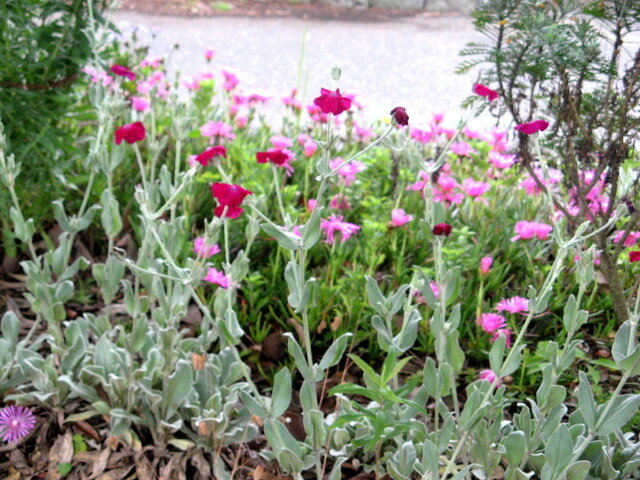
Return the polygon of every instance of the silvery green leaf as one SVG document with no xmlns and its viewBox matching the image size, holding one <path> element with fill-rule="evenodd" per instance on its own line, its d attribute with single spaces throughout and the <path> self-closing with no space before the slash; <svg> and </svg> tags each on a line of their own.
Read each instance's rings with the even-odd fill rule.
<svg viewBox="0 0 640 480">
<path fill-rule="evenodd" d="M 431 473 L 433 475 L 437 475 L 439 470 L 438 468 L 439 454 L 438 447 L 431 441 L 426 438 L 422 445 L 421 458 L 415 465 L 416 470 L 423 478 L 427 473 Z"/>
<path fill-rule="evenodd" d="M 282 448 L 277 454 L 277 458 L 280 465 L 284 471 L 292 475 L 296 476 L 300 474 L 303 470 L 304 466 L 302 459 L 287 448 Z"/>
<path fill-rule="evenodd" d="M 579 373 L 578 402 L 579 409 L 586 424 L 590 430 L 594 430 L 597 422 L 597 407 L 591 387 L 585 373 L 581 371 Z"/>
<path fill-rule="evenodd" d="M 231 277 L 234 281 L 238 283 L 242 281 L 246 276 L 249 270 L 249 259 L 242 249 L 236 256 L 231 266 Z"/>
<path fill-rule="evenodd" d="M 333 81 L 339 81 L 341 77 L 341 69 L 337 66 L 334 65 L 331 70 L 331 76 Z"/>
<path fill-rule="evenodd" d="M 288 368 L 284 367 L 275 375 L 271 403 L 271 415 L 274 417 L 278 417 L 286 411 L 291 401 L 292 385 L 291 375 Z"/>
<path fill-rule="evenodd" d="M 573 450 L 573 444 L 571 436 L 567 427 L 565 424 L 561 424 L 555 430 L 547 442 L 545 448 L 545 458 L 550 468 L 553 473 L 551 478 L 555 478 L 568 464 L 571 458 Z"/>
<path fill-rule="evenodd" d="M 321 233 L 320 225 L 321 223 L 321 213 L 324 207 L 318 206 L 315 207 L 309 219 L 302 229 L 302 242 L 304 250 L 309 250 L 316 244 L 320 237 Z"/>
<path fill-rule="evenodd" d="M 66 310 L 63 303 L 58 301 L 53 304 L 51 312 L 54 321 L 59 323 L 65 320 L 66 318 Z"/>
<path fill-rule="evenodd" d="M 310 367 L 300 346 L 293 336 L 289 333 L 286 333 L 283 335 L 288 336 L 288 349 L 290 354 L 294 359 L 296 366 L 298 370 L 302 375 L 304 379 L 312 379 L 313 373 Z"/>
<path fill-rule="evenodd" d="M 374 315 L 372 319 L 371 323 L 377 333 L 378 344 L 383 351 L 390 351 L 390 346 L 393 344 L 392 333 L 388 331 L 388 328 L 386 324 L 379 315 Z"/>
<path fill-rule="evenodd" d="M 174 372 L 165 383 L 163 391 L 163 409 L 165 413 L 165 418 L 171 418 L 176 411 L 183 403 L 189 395 L 191 391 L 193 382 L 191 365 L 184 360 L 178 360 Z"/>
<path fill-rule="evenodd" d="M 596 431 L 597 435 L 607 435 L 621 428 L 636 414 L 640 404 L 640 394 L 629 394 L 625 395 L 621 395 L 612 400 L 613 404 L 606 417 L 602 418 L 602 414 L 606 404 L 598 407 L 598 427 Z"/>
<path fill-rule="evenodd" d="M 66 268 L 62 274 L 58 275 L 58 281 L 72 279 L 76 274 L 79 270 L 83 270 L 87 268 L 87 267 L 91 265 L 87 259 L 83 257 L 78 257 L 71 265 Z"/>
<path fill-rule="evenodd" d="M 400 331 L 393 340 L 395 348 L 398 352 L 403 353 L 413 346 L 417 337 L 417 329 L 422 318 L 417 309 L 413 309 L 408 315 L 405 315 L 404 321 Z"/>
<path fill-rule="evenodd" d="M 520 366 L 522 355 L 522 351 L 525 347 L 525 345 L 519 345 L 516 349 L 512 349 L 511 353 L 505 361 L 501 368 L 500 375 L 502 377 L 509 375 L 516 371 Z"/>
<path fill-rule="evenodd" d="M 284 228 L 271 223 L 266 222 L 261 225 L 263 229 L 268 235 L 273 236 L 282 248 L 292 251 L 300 249 L 302 246 L 302 240 L 293 233 L 288 231 Z"/>
<path fill-rule="evenodd" d="M 20 210 L 12 206 L 9 211 L 10 217 L 13 223 L 14 227 L 14 233 L 16 237 L 24 243 L 28 243 L 32 238 L 35 231 L 34 222 L 30 218 L 26 223 Z"/>
<path fill-rule="evenodd" d="M 443 282 L 445 286 L 444 291 L 442 294 L 442 300 L 446 305 L 450 305 L 456 299 L 460 289 L 460 267 L 455 267 L 446 271 L 445 277 Z"/>
<path fill-rule="evenodd" d="M 64 353 L 62 356 L 61 361 L 62 371 L 67 372 L 72 371 L 81 361 L 85 355 L 85 344 L 82 337 L 77 336 L 74 340 Z"/>
<path fill-rule="evenodd" d="M 8 343 L 9 347 L 9 351 L 13 354 L 18 341 L 19 332 L 20 326 L 20 322 L 18 318 L 13 311 L 8 310 L 3 316 L 1 323 L 2 336 Z"/>
<path fill-rule="evenodd" d="M 415 446 L 414 446 L 413 442 L 406 441 L 400 447 L 387 463 L 388 474 L 395 480 L 409 480 L 414 471 L 415 471 L 414 466 L 417 458 Z"/>
<path fill-rule="evenodd" d="M 315 386 L 314 382 L 305 379 L 302 384 L 300 390 L 300 403 L 302 407 L 303 412 L 311 411 L 317 407 L 317 402 Z"/>
<path fill-rule="evenodd" d="M 567 470 L 566 475 L 566 480 L 585 480 L 588 474 L 591 467 L 591 462 L 584 460 L 583 460 L 572 463 Z"/>
<path fill-rule="evenodd" d="M 289 289 L 289 294 L 287 299 L 290 306 L 296 311 L 300 305 L 301 299 L 300 285 L 303 272 L 301 272 L 300 267 L 295 261 L 289 261 L 284 271 L 285 280 Z"/>
<path fill-rule="evenodd" d="M 510 465 L 518 466 L 524 457 L 526 446 L 526 441 L 524 432 L 518 431 L 513 431 L 502 440 L 502 444 L 506 450 L 506 457 Z"/>
<path fill-rule="evenodd" d="M 457 471 L 457 473 L 450 479 L 453 480 L 461 480 L 465 479 L 472 468 L 476 468 L 480 466 L 481 465 L 476 464 L 472 464 L 472 465 L 467 466 Z"/>
<path fill-rule="evenodd" d="M 100 201 L 102 208 L 100 216 L 101 218 L 101 223 L 104 230 L 108 237 L 115 237 L 121 230 L 123 226 L 122 220 L 120 215 L 119 202 L 109 189 L 105 189 L 101 194 Z"/>
<path fill-rule="evenodd" d="M 66 232 L 76 232 L 70 221 L 65 211 L 64 206 L 62 200 L 56 200 L 52 202 L 54 209 L 54 217 L 62 229 Z"/>
<path fill-rule="evenodd" d="M 549 411 L 559 405 L 563 403 L 566 396 L 566 391 L 565 387 L 558 385 L 552 385 L 545 396 L 542 406 L 543 411 Z"/>
<path fill-rule="evenodd" d="M 420 292 L 427 304 L 431 309 L 435 309 L 437 301 L 430 284 L 430 280 L 424 273 L 420 272 L 421 279 Z"/>
<path fill-rule="evenodd" d="M 61 282 L 57 285 L 55 289 L 54 298 L 58 301 L 63 302 L 67 302 L 73 295 L 75 289 L 73 282 L 69 280 L 64 280 L 66 281 Z"/>
<path fill-rule="evenodd" d="M 335 461 L 331 471 L 328 475 L 327 480 L 341 480 L 342 476 L 341 469 L 342 464 L 348 459 L 345 457 L 338 457 Z"/>
<path fill-rule="evenodd" d="M 632 353 L 623 359 L 619 363 L 620 369 L 626 374 L 630 376 L 635 376 L 640 375 L 640 344 L 636 344 L 634 349 Z"/>
<path fill-rule="evenodd" d="M 298 307 L 296 308 L 296 312 L 300 312 L 306 309 L 310 306 L 315 306 L 316 300 L 316 290 L 317 283 L 316 278 L 312 277 L 307 279 L 304 285 L 301 299 Z"/>
<path fill-rule="evenodd" d="M 282 449 L 287 449 L 294 453 L 298 458 L 302 458 L 302 452 L 299 444 L 284 425 L 276 419 L 266 418 L 264 426 L 264 431 L 270 446 L 273 448 L 277 456 Z"/>
<path fill-rule="evenodd" d="M 387 313 L 385 306 L 386 302 L 386 299 L 382 293 L 377 283 L 372 277 L 366 276 L 366 288 L 370 304 L 379 315 L 385 317 Z"/>
<path fill-rule="evenodd" d="M 494 341 L 489 354 L 490 369 L 494 372 L 500 372 L 502 365 L 506 343 L 506 336 L 502 335 L 498 335 L 498 338 Z"/>
<path fill-rule="evenodd" d="M 169 199 L 172 193 L 173 187 L 172 189 L 171 175 L 165 163 L 161 167 L 159 174 L 160 186 L 160 192 L 165 199 L 165 201 Z"/>
<path fill-rule="evenodd" d="M 82 231 L 89 227 L 92 222 L 95 215 L 101 208 L 99 205 L 92 205 L 84 214 L 81 218 L 73 218 L 72 221 L 73 231 L 77 232 Z"/>
<path fill-rule="evenodd" d="M 459 373 L 462 369 L 464 362 L 464 353 L 459 344 L 459 331 L 455 330 L 448 333 L 446 339 L 447 349 L 448 363 L 450 363 L 453 368 L 455 372 Z"/>
<path fill-rule="evenodd" d="M 438 373 L 436 370 L 436 366 L 435 362 L 431 357 L 427 357 L 424 367 L 423 372 L 423 380 L 422 384 L 426 390 L 430 397 L 435 398 L 438 393 Z"/>
<path fill-rule="evenodd" d="M 385 301 L 385 308 L 389 315 L 394 315 L 399 312 L 402 308 L 405 300 L 406 292 L 410 287 L 407 283 L 398 288 L 396 292 Z"/>
<path fill-rule="evenodd" d="M 324 371 L 333 366 L 337 364 L 341 359 L 343 355 L 346 348 L 348 339 L 353 335 L 350 333 L 345 333 L 336 339 L 325 353 L 319 363 L 319 368 Z"/>
<path fill-rule="evenodd" d="M 632 329 L 631 322 L 627 319 L 619 328 L 616 334 L 612 348 L 612 354 L 614 361 L 618 364 L 623 359 L 630 355 L 635 344 L 632 338 Z"/>
<path fill-rule="evenodd" d="M 305 425 L 309 424 L 310 430 L 308 433 L 311 438 L 313 445 L 317 448 L 324 446 L 326 439 L 326 428 L 324 422 L 324 414 L 319 410 L 314 409 L 303 413 L 303 416 L 305 420 Z"/>
<path fill-rule="evenodd" d="M 563 318 L 563 322 L 564 326 L 567 331 L 572 331 L 573 329 L 574 318 L 576 313 L 576 308 L 577 308 L 575 295 L 571 294 L 566 301 Z"/>
<path fill-rule="evenodd" d="M 136 353 L 141 350 L 147 338 L 147 334 L 149 330 L 149 322 L 145 314 L 140 314 L 135 316 L 132 323 L 132 329 L 129 338 L 129 343 L 128 348 L 131 353 Z"/>
<path fill-rule="evenodd" d="M 261 418 L 265 418 L 269 415 L 267 411 L 261 404 L 245 391 L 242 390 L 239 392 L 242 403 L 248 409 L 251 414 Z"/>
</svg>

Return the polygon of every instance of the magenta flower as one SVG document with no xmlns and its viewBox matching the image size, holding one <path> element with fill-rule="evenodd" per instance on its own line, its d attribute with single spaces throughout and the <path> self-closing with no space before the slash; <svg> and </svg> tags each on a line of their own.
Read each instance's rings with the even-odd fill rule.
<svg viewBox="0 0 640 480">
<path fill-rule="evenodd" d="M 115 143 L 119 146 L 123 140 L 130 144 L 136 143 L 136 142 L 144 140 L 146 136 L 146 131 L 144 126 L 140 121 L 130 124 L 126 124 L 118 128 L 114 133 L 115 139 Z"/>
<path fill-rule="evenodd" d="M 218 201 L 218 205 L 215 209 L 214 214 L 221 218 L 226 209 L 225 216 L 233 220 L 242 214 L 243 210 L 240 206 L 246 196 L 252 194 L 252 192 L 245 189 L 238 185 L 222 183 L 215 183 L 211 185 L 212 196 Z"/>
<path fill-rule="evenodd" d="M 306 140 L 303 146 L 303 152 L 304 156 L 308 158 L 313 156 L 316 152 L 318 148 L 318 145 L 311 139 L 307 139 L 309 140 Z"/>
<path fill-rule="evenodd" d="M 235 135 L 233 132 L 232 126 L 224 122 L 216 121 L 211 121 L 206 123 L 200 128 L 200 132 L 202 136 L 209 137 L 215 137 L 213 136 L 224 137 L 230 139 L 234 139 Z"/>
<path fill-rule="evenodd" d="M 493 263 L 493 259 L 492 257 L 486 256 L 481 259 L 480 264 L 480 269 L 481 273 L 486 274 L 488 274 L 491 268 Z"/>
<path fill-rule="evenodd" d="M 529 306 L 529 300 L 522 297 L 516 296 L 511 298 L 506 298 L 499 301 L 495 308 L 496 311 L 506 311 L 510 313 L 528 312 Z"/>
<path fill-rule="evenodd" d="M 391 220 L 390 225 L 393 227 L 401 227 L 413 220 L 413 216 L 407 213 L 402 209 L 393 209 L 391 213 Z"/>
<path fill-rule="evenodd" d="M 286 150 L 279 148 L 275 148 L 267 151 L 257 152 L 256 155 L 257 163 L 261 164 L 269 162 L 279 166 L 282 166 L 288 163 L 291 158 L 291 154 Z"/>
<path fill-rule="evenodd" d="M 633 246 L 637 243 L 640 238 L 640 231 L 636 231 L 634 232 L 630 232 L 625 241 L 623 245 L 625 248 Z M 621 230 L 623 231 L 616 231 L 613 239 L 613 243 L 619 243 L 626 232 L 627 231 Z"/>
<path fill-rule="evenodd" d="M 148 111 L 150 108 L 150 102 L 147 98 L 141 97 L 132 97 L 131 102 L 132 108 L 137 111 L 142 112 Z"/>
<path fill-rule="evenodd" d="M 309 199 L 307 202 L 307 209 L 311 212 L 313 212 L 315 210 L 317 203 L 318 202 L 314 199 Z"/>
<path fill-rule="evenodd" d="M 128 79 L 132 81 L 136 79 L 136 76 L 128 67 L 120 65 L 113 65 L 109 68 L 111 72 L 118 76 L 126 77 Z"/>
<path fill-rule="evenodd" d="M 450 150 L 457 155 L 462 157 L 466 157 L 472 154 L 477 153 L 475 149 L 465 142 L 455 142 L 450 145 Z"/>
<path fill-rule="evenodd" d="M 314 104 L 319 107 L 322 112 L 326 114 L 332 113 L 334 115 L 338 115 L 350 108 L 352 103 L 351 99 L 342 95 L 338 88 L 335 92 L 322 88 L 321 89 L 321 95 L 314 99 Z"/>
<path fill-rule="evenodd" d="M 517 235 L 511 238 L 512 243 L 513 242 L 519 239 L 531 239 L 536 237 L 540 240 L 544 240 L 547 239 L 553 228 L 552 226 L 544 223 L 523 221 L 518 221 L 515 226 L 514 229 Z"/>
<path fill-rule="evenodd" d="M 234 90 L 237 86 L 239 82 L 238 77 L 234 73 L 224 70 L 221 71 L 224 78 L 223 88 L 228 92 Z"/>
<path fill-rule="evenodd" d="M 493 313 L 483 313 L 477 321 L 477 322 L 485 332 L 489 333 L 493 333 L 499 329 L 506 327 L 506 319 L 501 315 Z"/>
<path fill-rule="evenodd" d="M 347 210 L 351 208 L 347 197 L 340 194 L 336 194 L 331 200 L 329 204 L 330 208 L 338 210 Z"/>
<path fill-rule="evenodd" d="M 510 168 L 517 161 L 517 157 L 515 155 L 507 154 L 503 154 L 499 152 L 495 151 L 490 151 L 488 157 L 489 161 L 497 168 L 503 169 Z"/>
<path fill-rule="evenodd" d="M 629 261 L 632 263 L 640 261 L 640 251 L 630 251 L 629 254 Z"/>
<path fill-rule="evenodd" d="M 470 196 L 476 198 L 481 196 L 489 190 L 491 185 L 480 181 L 475 181 L 474 179 L 468 178 L 463 181 L 463 187 L 466 193 Z"/>
<path fill-rule="evenodd" d="M 341 234 L 341 243 L 343 243 L 360 230 L 360 227 L 354 224 L 343 221 L 343 216 L 331 215 L 329 218 L 321 220 L 321 228 L 327 237 L 326 242 L 331 245 L 335 243 L 335 233 L 338 232 Z"/>
<path fill-rule="evenodd" d="M 204 237 L 197 237 L 194 241 L 193 250 L 196 254 L 204 258 L 208 258 L 220 252 L 221 251 L 220 247 L 216 244 L 207 244 Z"/>
<path fill-rule="evenodd" d="M 163 60 L 161 57 L 157 56 L 147 56 L 141 61 L 140 66 L 143 67 L 150 67 L 154 69 L 159 67 L 161 64 Z"/>
<path fill-rule="evenodd" d="M 215 51 L 213 49 L 209 48 L 207 48 L 206 50 L 205 48 L 204 56 L 208 63 L 210 61 L 214 58 L 215 55 Z"/>
<path fill-rule="evenodd" d="M 481 84 L 474 84 L 473 88 L 473 92 L 479 95 L 487 98 L 490 102 L 494 100 L 498 97 L 498 92 L 495 91 Z"/>
<path fill-rule="evenodd" d="M 208 166 L 209 161 L 219 156 L 227 158 L 227 152 L 225 146 L 215 146 L 208 148 L 199 154 L 195 157 L 195 161 L 199 163 L 203 166 Z"/>
<path fill-rule="evenodd" d="M 500 379 L 496 373 L 492 370 L 488 369 L 484 369 L 479 372 L 478 379 L 487 381 L 497 386 L 499 386 L 501 382 Z"/>
<path fill-rule="evenodd" d="M 409 117 L 404 107 L 396 107 L 391 110 L 390 114 L 394 120 L 397 125 L 404 126 L 408 126 Z"/>
<path fill-rule="evenodd" d="M 0 410 L 0 437 L 6 442 L 16 442 L 27 436 L 31 432 L 35 426 L 36 418 L 27 407 L 10 405 Z"/>
<path fill-rule="evenodd" d="M 515 127 L 515 129 L 527 135 L 529 135 L 537 132 L 546 130 L 550 124 L 544 120 L 537 120 L 531 122 L 520 124 Z"/>
<path fill-rule="evenodd" d="M 207 275 L 203 279 L 204 281 L 215 284 L 226 290 L 229 286 L 229 280 L 227 276 L 223 272 L 216 269 L 211 266 L 208 270 Z"/>
</svg>

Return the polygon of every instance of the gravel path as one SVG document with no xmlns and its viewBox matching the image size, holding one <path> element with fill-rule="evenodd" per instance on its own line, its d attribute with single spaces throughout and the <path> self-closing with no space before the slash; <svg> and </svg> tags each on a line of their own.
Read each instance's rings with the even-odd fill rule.
<svg viewBox="0 0 640 480">
<path fill-rule="evenodd" d="M 302 78 L 306 80 L 306 100 L 314 98 L 321 87 L 333 88 L 330 72 L 334 64 L 342 68 L 342 77 L 336 86 L 343 91 L 357 93 L 359 101 L 368 107 L 367 116 L 378 118 L 397 105 L 406 106 L 413 125 L 419 126 L 428 121 L 432 113 L 445 112 L 452 122 L 460 115 L 460 103 L 469 93 L 477 73 L 460 76 L 453 72 L 460 59 L 458 52 L 469 41 L 483 41 L 483 36 L 474 31 L 470 18 L 455 14 L 433 17 L 420 15 L 385 22 L 345 21 L 290 18 L 220 17 L 196 18 L 153 15 L 122 11 L 115 14 L 115 21 L 122 26 L 144 26 L 156 34 L 151 53 L 168 54 L 176 43 L 181 47 L 171 55 L 170 65 L 186 73 L 195 73 L 207 68 L 202 54 L 208 46 L 217 52 L 213 64 L 228 66 L 238 73 L 243 90 L 249 93 L 257 91 L 283 97 L 296 85 L 302 41 L 306 37 Z"/>
</svg>

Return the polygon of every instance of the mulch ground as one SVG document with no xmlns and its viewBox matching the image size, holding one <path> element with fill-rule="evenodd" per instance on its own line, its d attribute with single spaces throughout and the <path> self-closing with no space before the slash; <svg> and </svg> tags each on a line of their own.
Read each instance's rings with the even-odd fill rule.
<svg viewBox="0 0 640 480">
<path fill-rule="evenodd" d="M 317 4 L 299 3 L 288 1 L 225 0 L 200 1 L 196 0 L 123 0 L 120 7 L 121 10 L 164 15 L 199 17 L 226 16 L 285 17 L 325 20 L 374 22 L 381 22 L 417 16 L 426 17 L 443 15 L 452 13 L 398 10 L 377 8 L 348 8 Z"/>
</svg>

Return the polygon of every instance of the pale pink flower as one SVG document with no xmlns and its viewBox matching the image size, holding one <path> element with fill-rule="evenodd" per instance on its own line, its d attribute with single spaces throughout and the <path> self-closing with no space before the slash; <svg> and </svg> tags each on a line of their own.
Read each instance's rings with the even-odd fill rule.
<svg viewBox="0 0 640 480">
<path fill-rule="evenodd" d="M 401 227 L 413 220 L 413 216 L 407 213 L 402 209 L 393 209 L 391 213 L 391 220 L 390 225 L 394 227 Z"/>
<path fill-rule="evenodd" d="M 210 267 L 207 274 L 203 280 L 220 286 L 225 289 L 229 287 L 229 280 L 227 276 L 223 272 L 216 269 L 212 267 Z"/>
<path fill-rule="evenodd" d="M 188 159 L 188 163 L 190 167 L 196 167 L 201 164 L 197 161 L 197 155 L 190 155 Z"/>
<path fill-rule="evenodd" d="M 136 90 L 139 94 L 143 95 L 147 94 L 152 90 L 154 86 L 150 82 L 145 80 L 140 82 L 136 85 Z"/>
<path fill-rule="evenodd" d="M 481 138 L 481 135 L 478 131 L 474 130 L 467 126 L 465 126 L 462 132 L 467 138 L 472 139 L 476 139 Z"/>
<path fill-rule="evenodd" d="M 248 122 L 248 118 L 245 116 L 237 116 L 235 119 L 235 124 L 237 128 L 244 128 L 247 126 Z"/>
<path fill-rule="evenodd" d="M 475 149 L 465 142 L 455 142 L 450 145 L 450 150 L 454 153 L 459 156 L 464 157 L 477 153 Z"/>
<path fill-rule="evenodd" d="M 355 135 L 360 142 L 365 142 L 372 138 L 375 135 L 372 129 L 356 124 L 354 126 L 354 131 Z"/>
<path fill-rule="evenodd" d="M 309 139 L 304 143 L 303 148 L 303 153 L 305 157 L 312 157 L 316 152 L 318 148 L 318 145 L 311 139 Z"/>
<path fill-rule="evenodd" d="M 438 285 L 437 282 L 433 281 L 430 282 L 430 287 L 436 299 L 439 299 L 440 297 L 440 290 Z"/>
<path fill-rule="evenodd" d="M 488 274 L 492 266 L 493 262 L 493 258 L 488 256 L 481 258 L 480 265 L 480 271 L 484 274 Z"/>
<path fill-rule="evenodd" d="M 500 379 L 496 373 L 492 370 L 488 369 L 484 369 L 479 372 L 478 379 L 487 381 L 494 385 L 499 386 L 501 383 Z"/>
<path fill-rule="evenodd" d="M 537 167 L 534 168 L 534 172 L 538 178 L 545 187 L 557 184 L 561 182 L 563 178 L 562 174 L 559 170 L 551 168 L 548 169 L 548 177 L 544 177 L 544 172 L 542 168 Z M 542 192 L 533 178 L 530 176 L 518 185 L 525 190 L 530 195 L 536 195 Z"/>
<path fill-rule="evenodd" d="M 552 226 L 544 223 L 523 221 L 518 221 L 515 226 L 514 229 L 517 235 L 511 238 L 512 243 L 513 242 L 519 239 L 531 239 L 536 237 L 540 240 L 544 240 L 547 239 L 553 228 Z"/>
<path fill-rule="evenodd" d="M 467 194 L 472 197 L 476 198 L 481 196 L 489 190 L 491 185 L 480 181 L 476 181 L 472 178 L 468 178 L 463 181 L 463 188 Z"/>
<path fill-rule="evenodd" d="M 508 132 L 506 130 L 502 130 L 495 128 L 491 133 L 490 137 L 486 139 L 493 151 L 500 152 L 504 152 L 508 147 L 507 140 L 507 136 Z"/>
<path fill-rule="evenodd" d="M 224 137 L 230 139 L 234 139 L 235 135 L 233 132 L 232 126 L 224 122 L 218 121 L 211 121 L 206 123 L 200 128 L 200 132 L 202 136 L 209 137 Z"/>
<path fill-rule="evenodd" d="M 204 55 L 205 59 L 209 62 L 210 61 L 214 58 L 215 54 L 215 52 L 213 49 L 209 48 L 207 48 L 206 50 L 205 48 Z"/>
<path fill-rule="evenodd" d="M 307 209 L 311 212 L 313 212 L 315 210 L 317 203 L 318 202 L 314 199 L 308 199 L 307 204 Z"/>
<path fill-rule="evenodd" d="M 293 141 L 289 138 L 285 136 L 281 135 L 275 135 L 270 138 L 270 142 L 271 142 L 274 148 L 279 149 L 289 148 L 293 146 Z"/>
<path fill-rule="evenodd" d="M 298 93 L 297 89 L 293 89 L 288 97 L 282 97 L 282 101 L 285 106 L 288 106 L 298 111 L 302 109 L 302 103 L 296 98 Z"/>
<path fill-rule="evenodd" d="M 141 97 L 132 97 L 131 102 L 132 108 L 137 111 L 142 112 L 148 111 L 150 108 L 150 102 L 147 98 Z"/>
<path fill-rule="evenodd" d="M 483 313 L 477 321 L 477 322 L 485 332 L 489 333 L 493 333 L 499 329 L 506 327 L 506 319 L 501 315 L 493 313 Z"/>
<path fill-rule="evenodd" d="M 321 228 L 327 237 L 326 242 L 331 245 L 335 243 L 335 233 L 338 232 L 341 234 L 341 242 L 343 243 L 360 230 L 360 227 L 354 224 L 343 221 L 343 216 L 331 215 L 329 218 L 321 220 Z"/>
<path fill-rule="evenodd" d="M 506 298 L 499 301 L 495 308 L 496 311 L 506 311 L 512 313 L 528 312 L 529 306 L 529 300 L 523 297 L 516 296 L 511 298 Z"/>
<path fill-rule="evenodd" d="M 161 57 L 157 56 L 147 56 L 140 63 L 141 67 L 145 67 L 158 68 L 161 64 L 163 60 Z"/>
<path fill-rule="evenodd" d="M 416 128 L 411 128 L 410 132 L 411 136 L 416 142 L 420 143 L 425 144 L 429 143 L 433 141 L 435 136 L 432 131 L 427 131 Z"/>
<path fill-rule="evenodd" d="M 207 244 L 204 237 L 197 237 L 194 241 L 193 251 L 198 255 L 204 258 L 208 258 L 220 252 L 221 251 L 220 247 L 216 244 Z"/>
<path fill-rule="evenodd" d="M 228 92 L 234 90 L 237 86 L 239 82 L 238 77 L 233 73 L 226 70 L 222 70 L 221 72 L 224 78 L 223 89 Z"/>
<path fill-rule="evenodd" d="M 188 90 L 196 90 L 200 89 L 200 83 L 198 79 L 196 77 L 188 75 L 185 75 L 180 78 L 184 87 Z"/>
<path fill-rule="evenodd" d="M 515 155 L 505 154 L 500 153 L 496 151 L 490 151 L 488 157 L 489 161 L 497 168 L 504 169 L 510 168 L 517 161 L 517 157 Z"/>
<path fill-rule="evenodd" d="M 343 179 L 345 185 L 350 185 L 355 182 L 357 173 L 363 172 L 366 168 L 365 164 L 356 160 L 353 160 L 340 168 L 337 172 L 339 176 Z M 332 170 L 340 166 L 344 162 L 343 158 L 337 157 L 330 161 L 329 165 Z"/>
</svg>

